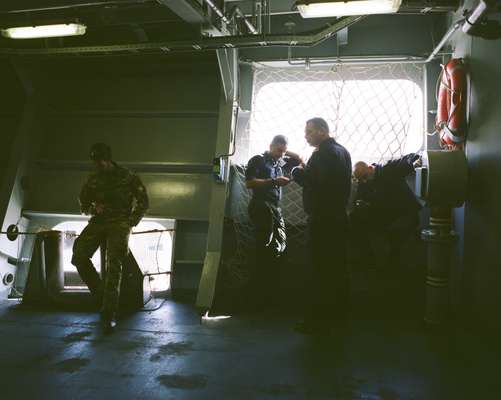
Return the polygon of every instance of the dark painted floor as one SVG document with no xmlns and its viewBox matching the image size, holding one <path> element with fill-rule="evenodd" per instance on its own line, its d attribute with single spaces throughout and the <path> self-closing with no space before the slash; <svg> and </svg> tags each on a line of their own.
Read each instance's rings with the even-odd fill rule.
<svg viewBox="0 0 501 400">
<path fill-rule="evenodd" d="M 9 301 L 0 304 L 0 399 L 330 399 L 348 400 L 447 399 L 501 399 L 500 359 L 484 340 L 464 333 L 430 334 L 417 322 L 398 320 L 378 320 L 375 316 L 352 321 L 346 336 L 334 335 L 318 338 L 304 337 L 291 330 L 295 317 L 272 313 L 201 322 L 191 306 L 167 301 L 159 311 L 137 313 L 122 323 L 114 336 L 102 337 L 97 330 L 97 315 L 90 313 L 36 311 L 20 307 L 16 302 Z"/>
</svg>

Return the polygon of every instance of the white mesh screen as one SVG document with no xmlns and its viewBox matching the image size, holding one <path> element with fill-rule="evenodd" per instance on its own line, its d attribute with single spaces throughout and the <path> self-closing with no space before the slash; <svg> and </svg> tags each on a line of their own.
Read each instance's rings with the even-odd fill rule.
<svg viewBox="0 0 501 400">
<path fill-rule="evenodd" d="M 305 121 L 313 117 L 321 117 L 326 119 L 336 140 L 347 148 L 352 157 L 352 161 L 380 162 L 419 150 L 423 142 L 423 66 L 418 64 L 385 64 L 381 65 L 346 65 L 325 69 L 272 68 L 260 65 L 255 67 L 252 106 L 249 122 L 245 128 L 238 133 L 236 154 L 232 160 L 233 164 L 241 165 L 233 168 L 229 218 L 232 222 L 235 242 L 231 254 L 226 255 L 224 262 L 235 282 L 243 281 L 253 259 L 253 230 L 247 216 L 247 208 L 250 195 L 244 185 L 243 167 L 251 157 L 267 150 L 273 135 L 284 134 L 289 138 L 289 149 L 299 153 L 307 160 L 312 151 L 304 139 Z M 301 188 L 293 182 L 285 188 L 281 205 L 288 230 L 289 246 L 301 246 L 305 241 L 306 216 L 303 211 Z"/>
</svg>

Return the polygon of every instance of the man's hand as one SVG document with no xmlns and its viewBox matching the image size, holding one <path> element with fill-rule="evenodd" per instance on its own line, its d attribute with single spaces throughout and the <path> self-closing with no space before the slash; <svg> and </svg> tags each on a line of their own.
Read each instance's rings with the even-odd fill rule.
<svg viewBox="0 0 501 400">
<path fill-rule="evenodd" d="M 288 177 L 282 176 L 278 176 L 280 177 L 275 178 L 275 181 L 278 186 L 285 186 L 290 183 L 290 179 Z"/>
<path fill-rule="evenodd" d="M 302 187 L 304 183 L 304 179 L 305 171 L 303 166 L 299 166 L 294 168 L 293 168 L 291 172 L 292 179 L 298 184 Z"/>
<path fill-rule="evenodd" d="M 420 157 L 415 161 L 414 161 L 413 165 L 414 169 L 422 167 L 422 158 Z"/>
<path fill-rule="evenodd" d="M 94 207 L 97 215 L 99 215 L 103 213 L 105 209 L 104 205 L 100 203 L 96 203 Z"/>
</svg>

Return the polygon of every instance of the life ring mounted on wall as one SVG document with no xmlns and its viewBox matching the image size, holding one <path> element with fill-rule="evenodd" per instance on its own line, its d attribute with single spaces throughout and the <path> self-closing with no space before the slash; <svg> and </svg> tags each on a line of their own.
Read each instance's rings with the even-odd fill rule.
<svg viewBox="0 0 501 400">
<path fill-rule="evenodd" d="M 436 129 L 439 134 L 441 145 L 446 148 L 451 149 L 463 149 L 466 138 L 467 122 L 467 108 L 468 104 L 467 93 L 467 80 L 468 76 L 463 59 L 459 58 L 454 58 L 449 61 L 442 69 L 437 85 L 437 108 Z"/>
</svg>

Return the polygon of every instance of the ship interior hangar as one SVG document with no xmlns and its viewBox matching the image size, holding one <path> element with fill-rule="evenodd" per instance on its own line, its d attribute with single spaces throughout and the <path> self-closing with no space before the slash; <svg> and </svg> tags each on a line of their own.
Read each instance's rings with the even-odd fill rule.
<svg viewBox="0 0 501 400">
<path fill-rule="evenodd" d="M 481 400 L 501 397 L 501 205 L 501 1 L 491 0 L 1 0 L 0 7 L 0 399 L 142 399 Z"/>
</svg>

